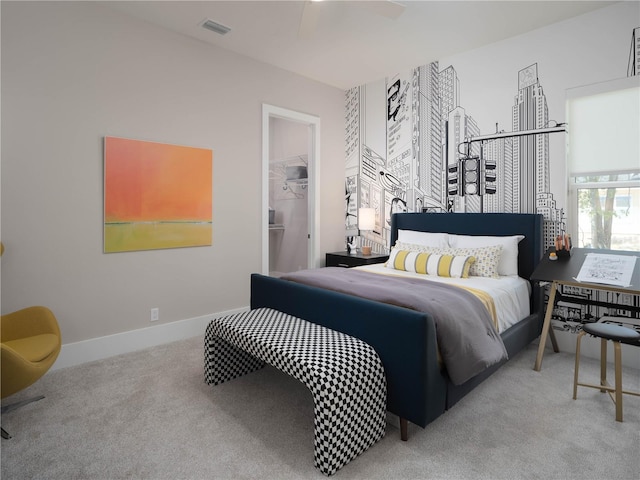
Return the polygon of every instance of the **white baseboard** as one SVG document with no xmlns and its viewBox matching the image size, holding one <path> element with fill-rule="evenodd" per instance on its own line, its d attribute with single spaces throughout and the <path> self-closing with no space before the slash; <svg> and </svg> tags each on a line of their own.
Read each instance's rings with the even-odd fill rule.
<svg viewBox="0 0 640 480">
<path fill-rule="evenodd" d="M 59 356 L 52 368 L 53 370 L 81 364 L 176 341 L 185 339 L 204 334 L 209 321 L 214 318 L 246 311 L 249 307 L 236 309 L 135 330 L 63 345 Z M 640 348 L 622 344 L 622 360 L 624 366 L 640 369 Z M 576 334 L 555 330 L 560 351 L 575 353 Z M 599 359 L 600 352 L 599 341 L 587 336 L 583 338 L 582 354 L 588 357 Z M 612 346 L 608 354 L 609 363 L 613 361 Z M 546 347 L 551 348 L 551 341 L 547 339 Z"/>
<path fill-rule="evenodd" d="M 200 335 L 204 336 L 206 327 L 211 319 L 248 310 L 249 306 L 219 313 L 202 316 L 135 330 L 62 345 L 61 351 L 51 370 L 55 370 L 85 363 L 168 343 L 189 338 Z"/>
</svg>

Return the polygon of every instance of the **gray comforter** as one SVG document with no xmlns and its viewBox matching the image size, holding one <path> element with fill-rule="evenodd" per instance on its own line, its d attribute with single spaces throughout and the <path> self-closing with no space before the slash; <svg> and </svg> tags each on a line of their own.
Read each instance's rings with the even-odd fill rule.
<svg viewBox="0 0 640 480">
<path fill-rule="evenodd" d="M 304 270 L 284 275 L 283 279 L 353 295 L 385 303 L 429 313 L 433 317 L 436 327 L 438 345 L 443 362 L 453 383 L 459 385 L 491 366 L 507 358 L 507 353 L 504 345 L 492 322 L 491 316 L 481 300 L 467 290 L 454 286 L 426 280 L 389 276 L 338 267 L 327 267 L 318 269 Z"/>
</svg>

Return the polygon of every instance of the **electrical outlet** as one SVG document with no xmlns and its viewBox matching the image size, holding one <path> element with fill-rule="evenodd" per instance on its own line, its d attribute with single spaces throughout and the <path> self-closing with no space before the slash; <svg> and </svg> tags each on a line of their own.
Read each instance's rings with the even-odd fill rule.
<svg viewBox="0 0 640 480">
<path fill-rule="evenodd" d="M 150 319 L 152 322 L 160 320 L 159 319 L 159 308 L 152 308 L 151 311 L 151 319 Z"/>
</svg>

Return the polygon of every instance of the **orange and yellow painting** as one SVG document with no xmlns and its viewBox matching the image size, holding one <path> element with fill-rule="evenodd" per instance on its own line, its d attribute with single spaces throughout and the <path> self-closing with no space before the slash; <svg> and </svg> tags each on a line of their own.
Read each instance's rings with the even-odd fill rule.
<svg viewBox="0 0 640 480">
<path fill-rule="evenodd" d="M 212 245 L 212 172 L 213 150 L 112 137 L 105 137 L 104 236 L 104 253 L 200 246 Z"/>
</svg>

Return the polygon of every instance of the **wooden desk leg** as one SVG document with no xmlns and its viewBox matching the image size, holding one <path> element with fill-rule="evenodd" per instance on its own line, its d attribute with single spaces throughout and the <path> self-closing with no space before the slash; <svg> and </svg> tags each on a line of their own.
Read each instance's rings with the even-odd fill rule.
<svg viewBox="0 0 640 480">
<path fill-rule="evenodd" d="M 534 367 L 534 371 L 540 371 L 547 337 L 549 333 L 551 325 L 551 320 L 557 288 L 557 284 L 554 280 L 551 285 L 550 289 L 548 302 L 547 306 L 542 330 L 537 354 Z M 555 334 L 553 337 L 552 343 L 554 343 L 554 349 L 556 352 L 557 345 L 553 340 L 555 340 Z"/>
</svg>

